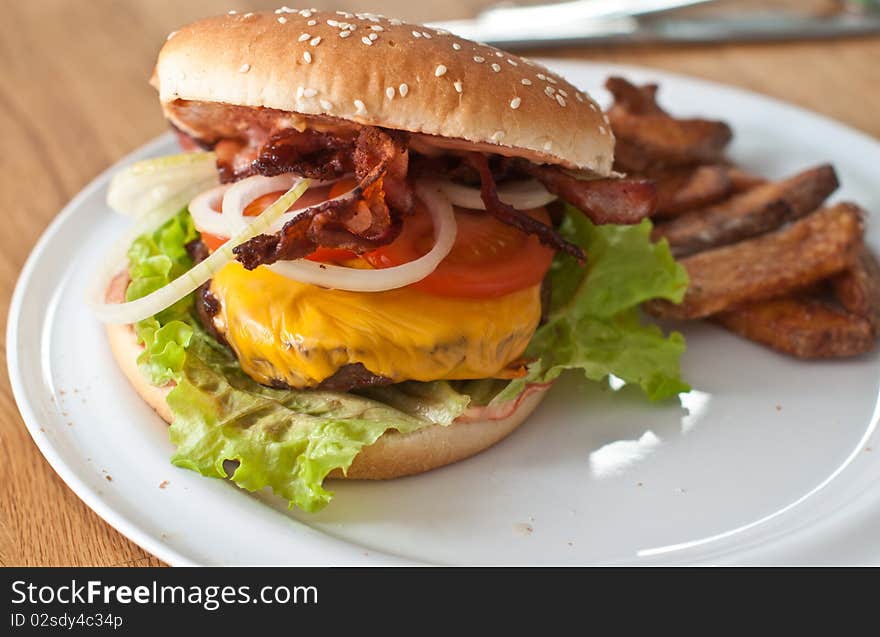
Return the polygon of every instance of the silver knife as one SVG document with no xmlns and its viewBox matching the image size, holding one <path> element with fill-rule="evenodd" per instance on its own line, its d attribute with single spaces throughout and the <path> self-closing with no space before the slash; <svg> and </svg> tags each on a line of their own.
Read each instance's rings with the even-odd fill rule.
<svg viewBox="0 0 880 637">
<path fill-rule="evenodd" d="M 787 11 L 759 11 L 698 19 L 678 18 L 667 12 L 673 9 L 705 2 L 662 0 L 646 2 L 637 0 L 610 2 L 603 0 L 577 0 L 557 4 L 521 7 L 491 8 L 474 19 L 437 22 L 430 25 L 470 39 L 506 48 L 533 48 L 564 45 L 582 45 L 611 43 L 700 42 L 779 40 L 802 38 L 822 38 L 880 33 L 880 15 L 870 10 L 857 14 L 844 12 L 830 16 L 810 16 Z"/>
</svg>

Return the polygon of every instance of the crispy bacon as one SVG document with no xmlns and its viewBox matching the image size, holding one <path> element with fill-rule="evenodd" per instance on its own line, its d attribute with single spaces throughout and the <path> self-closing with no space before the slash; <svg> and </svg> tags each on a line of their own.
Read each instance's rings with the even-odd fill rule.
<svg viewBox="0 0 880 637">
<path fill-rule="evenodd" d="M 657 204 L 657 196 L 655 184 L 649 180 L 632 178 L 615 178 L 588 180 L 582 180 L 565 173 L 559 166 L 547 166 L 521 162 L 522 169 L 537 179 L 551 192 L 581 210 L 596 224 L 636 224 L 653 213 Z"/>
<path fill-rule="evenodd" d="M 586 255 L 580 247 L 562 238 L 553 228 L 506 204 L 499 199 L 494 178 L 490 169 L 488 159 L 483 153 L 468 153 L 467 159 L 469 163 L 480 175 L 481 189 L 481 198 L 486 207 L 487 212 L 506 224 L 514 227 L 528 234 L 533 234 L 545 245 L 555 250 L 564 252 L 576 258 L 579 262 L 584 263 L 586 259 Z"/>
<path fill-rule="evenodd" d="M 288 129 L 275 134 L 263 145 L 256 159 L 251 165 L 250 174 L 273 176 L 284 173 L 293 173 L 311 178 L 324 180 L 336 178 L 352 171 L 356 140 L 355 136 L 344 136 L 307 129 L 301 132 L 294 129 Z"/>
<path fill-rule="evenodd" d="M 406 183 L 407 151 L 405 140 L 377 128 L 365 127 L 358 134 L 350 160 L 358 182 L 357 186 L 345 196 L 325 202 L 294 218 L 277 233 L 260 235 L 234 249 L 237 259 L 248 269 L 253 269 L 260 265 L 301 258 L 311 253 L 319 246 L 342 248 L 362 253 L 391 242 L 401 230 L 400 216 L 409 212 L 412 206 L 412 196 Z M 395 217 L 386 202 L 386 196 L 394 208 Z"/>
</svg>

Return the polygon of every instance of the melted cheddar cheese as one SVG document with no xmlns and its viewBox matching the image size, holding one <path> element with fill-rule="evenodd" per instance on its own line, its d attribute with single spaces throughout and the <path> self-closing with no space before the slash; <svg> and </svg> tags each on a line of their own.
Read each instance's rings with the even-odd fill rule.
<svg viewBox="0 0 880 637">
<path fill-rule="evenodd" d="M 211 290 L 222 306 L 214 321 L 238 356 L 244 371 L 260 383 L 271 384 L 281 381 L 294 388 L 314 387 L 346 364 L 360 363 L 373 373 L 398 381 L 411 380 L 468 379 L 493 377 L 523 353 L 538 324 L 541 312 L 540 285 L 495 299 L 475 299 L 439 297 L 408 288 L 375 293 L 362 293 L 327 289 L 290 280 L 264 268 L 248 271 L 234 261 L 215 275 Z"/>
</svg>

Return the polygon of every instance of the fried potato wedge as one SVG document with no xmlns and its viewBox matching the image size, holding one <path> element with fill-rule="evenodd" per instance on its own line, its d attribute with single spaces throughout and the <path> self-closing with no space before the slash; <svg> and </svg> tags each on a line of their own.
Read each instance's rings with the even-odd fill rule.
<svg viewBox="0 0 880 637">
<path fill-rule="evenodd" d="M 875 347 L 875 335 L 868 320 L 819 299 L 798 296 L 755 302 L 735 310 L 717 315 L 712 320 L 739 335 L 776 350 L 803 359 L 816 359 L 854 356 L 869 351 Z"/>
<path fill-rule="evenodd" d="M 722 202 L 702 209 L 690 211 L 654 228 L 653 239 L 667 238 L 674 256 L 683 257 L 708 249 L 726 245 L 775 230 L 788 221 L 799 218 L 815 210 L 840 185 L 832 165 L 819 165 L 779 182 L 770 182 L 753 188 Z"/>
<path fill-rule="evenodd" d="M 682 303 L 678 305 L 665 301 L 651 301 L 645 308 L 657 316 L 681 319 L 693 319 L 711 316 L 750 302 L 781 296 L 841 272 L 851 265 L 863 233 L 862 212 L 855 204 L 841 203 L 815 212 L 783 229 L 735 244 L 699 253 L 681 260 L 690 277 L 689 288 Z"/>
<path fill-rule="evenodd" d="M 675 118 L 666 113 L 656 102 L 657 85 L 638 87 L 619 77 L 610 77 L 606 82 L 606 86 L 616 100 L 608 113 L 609 120 L 617 141 L 615 165 L 619 170 L 641 172 L 653 168 L 717 162 L 722 158 L 725 149 L 732 138 L 732 131 L 725 122 L 698 118 Z"/>
<path fill-rule="evenodd" d="M 768 180 L 760 176 L 749 173 L 735 166 L 728 166 L 726 170 L 727 176 L 730 181 L 732 193 L 740 193 L 745 192 L 768 182 Z"/>
<path fill-rule="evenodd" d="M 700 166 L 673 168 L 658 171 L 645 175 L 657 185 L 657 207 L 653 216 L 657 218 L 670 218 L 692 209 L 700 208 L 724 199 L 732 191 L 732 182 L 729 176 L 727 167 L 719 165 L 698 165 Z"/>
<path fill-rule="evenodd" d="M 872 253 L 866 246 L 862 246 L 856 255 L 851 267 L 832 279 L 833 290 L 836 298 L 842 306 L 852 313 L 867 320 L 871 325 L 875 336 L 880 335 L 880 264 Z"/>
</svg>

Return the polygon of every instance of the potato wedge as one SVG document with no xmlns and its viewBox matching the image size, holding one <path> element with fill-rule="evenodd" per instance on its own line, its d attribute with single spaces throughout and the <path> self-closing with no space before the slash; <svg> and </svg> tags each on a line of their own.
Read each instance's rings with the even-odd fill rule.
<svg viewBox="0 0 880 637">
<path fill-rule="evenodd" d="M 667 238 L 675 256 L 683 257 L 708 249 L 730 244 L 774 230 L 790 220 L 799 218 L 815 210 L 838 187 L 839 183 L 833 167 L 829 165 L 819 165 L 779 182 L 770 182 L 753 188 L 720 203 L 701 209 L 688 212 L 655 227 L 653 239 Z"/>
<path fill-rule="evenodd" d="M 832 279 L 834 294 L 839 303 L 852 313 L 869 321 L 876 336 L 880 335 L 880 264 L 868 247 L 862 246 L 855 258 L 851 267 Z"/>
<path fill-rule="evenodd" d="M 783 229 L 732 245 L 703 252 L 680 260 L 690 276 L 689 288 L 682 303 L 678 305 L 665 301 L 651 301 L 645 309 L 658 316 L 682 319 L 693 319 L 711 316 L 749 302 L 779 297 L 841 272 L 851 265 L 853 257 L 860 244 L 863 231 L 861 210 L 855 204 L 841 203 L 815 212 Z"/>
<path fill-rule="evenodd" d="M 725 166 L 717 165 L 701 165 L 692 167 L 684 167 L 661 170 L 645 175 L 657 185 L 657 207 L 653 217 L 658 218 L 670 218 L 687 211 L 706 206 L 724 199 L 732 191 L 732 183 Z"/>
<path fill-rule="evenodd" d="M 776 350 L 803 359 L 835 358 L 853 356 L 872 350 L 875 346 L 875 335 L 868 320 L 829 303 L 815 298 L 796 296 L 755 302 L 737 309 L 714 316 L 712 320 L 739 335 Z"/>
<path fill-rule="evenodd" d="M 611 126 L 617 140 L 615 167 L 619 170 L 641 172 L 654 168 L 718 162 L 723 156 L 724 150 L 732 138 L 732 132 L 729 126 L 724 122 L 699 118 L 674 118 L 661 109 L 656 101 L 657 85 L 638 87 L 619 77 L 610 77 L 606 82 L 606 86 L 616 99 L 608 114 Z"/>
</svg>

